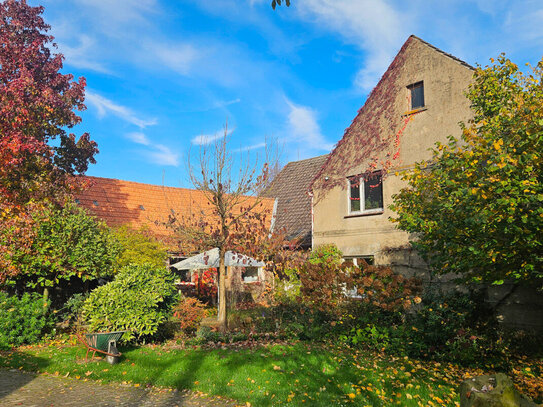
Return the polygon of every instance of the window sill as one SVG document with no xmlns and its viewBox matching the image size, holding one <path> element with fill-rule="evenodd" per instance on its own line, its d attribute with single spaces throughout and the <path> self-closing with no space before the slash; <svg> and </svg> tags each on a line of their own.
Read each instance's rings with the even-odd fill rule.
<svg viewBox="0 0 543 407">
<path fill-rule="evenodd" d="M 420 113 L 420 112 L 428 110 L 428 108 L 429 107 L 426 106 L 422 107 L 405 112 L 402 116 L 403 117 L 409 116 L 415 114 Z"/>
<path fill-rule="evenodd" d="M 347 218 L 352 218 L 369 216 L 378 215 L 382 215 L 384 212 L 384 210 L 380 210 L 376 211 L 371 211 L 356 213 L 354 213 L 347 215 L 344 216 L 345 220 Z"/>
</svg>

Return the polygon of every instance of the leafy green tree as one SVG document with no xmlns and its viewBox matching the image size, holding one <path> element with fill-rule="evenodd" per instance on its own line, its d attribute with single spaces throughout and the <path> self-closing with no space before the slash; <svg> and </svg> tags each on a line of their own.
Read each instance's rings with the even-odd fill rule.
<svg viewBox="0 0 543 407">
<path fill-rule="evenodd" d="M 167 247 L 162 243 L 156 239 L 150 234 L 148 229 L 143 228 L 137 231 L 125 226 L 121 226 L 113 231 L 114 236 L 120 244 L 122 248 L 114 264 L 115 269 L 119 269 L 130 264 L 136 264 L 138 265 L 149 264 L 155 267 L 165 267 L 168 256 Z"/>
<path fill-rule="evenodd" d="M 60 280 L 69 280 L 74 277 L 79 278 L 84 282 L 112 274 L 114 262 L 121 247 L 105 224 L 88 215 L 85 210 L 70 202 L 62 208 L 58 208 L 52 205 L 47 206 L 44 210 L 36 211 L 32 214 L 34 229 L 33 239 L 28 250 L 20 250 L 16 246 L 11 252 L 10 262 L 21 270 L 15 279 L 22 280 L 28 288 L 42 290 L 46 299 L 49 294 L 49 290 L 58 284 Z"/>
<path fill-rule="evenodd" d="M 436 273 L 461 273 L 467 280 L 500 284 L 506 280 L 518 283 L 531 282 L 543 289 L 543 84 L 541 80 L 543 69 L 543 60 L 528 73 L 522 73 L 515 64 L 502 55 L 489 66 L 477 69 L 467 95 L 472 104 L 474 117 L 468 124 L 461 124 L 463 132 L 460 140 L 451 137 L 448 145 L 437 144 L 431 161 L 418 163 L 413 171 L 403 174 L 408 186 L 395 196 L 391 208 L 397 212 L 396 221 L 399 228 L 412 233 L 413 245 Z"/>
</svg>

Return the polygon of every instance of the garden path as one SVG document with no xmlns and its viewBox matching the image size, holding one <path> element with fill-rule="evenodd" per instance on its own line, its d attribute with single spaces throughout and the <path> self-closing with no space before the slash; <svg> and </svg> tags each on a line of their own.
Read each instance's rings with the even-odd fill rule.
<svg viewBox="0 0 543 407">
<path fill-rule="evenodd" d="M 130 407 L 134 406 L 151 407 L 234 407 L 237 403 L 217 397 L 208 398 L 194 392 L 157 389 L 137 388 L 120 384 L 102 384 L 95 381 L 77 380 L 73 378 L 32 374 L 16 370 L 0 370 L 0 406 L 5 407 L 25 406 L 30 407 L 95 407 L 115 406 Z"/>
</svg>

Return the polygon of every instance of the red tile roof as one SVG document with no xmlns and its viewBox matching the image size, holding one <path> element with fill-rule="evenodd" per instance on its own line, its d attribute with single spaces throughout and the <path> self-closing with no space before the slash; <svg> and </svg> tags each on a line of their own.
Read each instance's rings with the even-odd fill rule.
<svg viewBox="0 0 543 407">
<path fill-rule="evenodd" d="M 192 214 L 210 214 L 210 207 L 207 200 L 201 191 L 182 188 L 166 187 L 114 179 L 94 177 L 85 177 L 89 184 L 87 188 L 75 196 L 80 205 L 90 211 L 90 213 L 103 220 L 111 227 L 126 225 L 134 229 L 146 227 L 158 238 L 170 244 L 174 242 L 172 231 L 163 225 L 173 211 L 179 216 L 188 216 Z M 263 198 L 261 211 L 271 215 L 266 218 L 271 222 L 274 200 L 267 198 Z M 247 203 L 254 201 L 255 197 L 247 197 Z"/>
</svg>

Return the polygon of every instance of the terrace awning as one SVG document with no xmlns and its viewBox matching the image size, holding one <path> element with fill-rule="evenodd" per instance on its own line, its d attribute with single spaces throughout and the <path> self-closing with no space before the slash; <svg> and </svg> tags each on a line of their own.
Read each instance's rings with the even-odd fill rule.
<svg viewBox="0 0 543 407">
<path fill-rule="evenodd" d="M 189 270 L 200 269 L 219 268 L 219 248 L 215 248 L 188 258 L 172 265 L 170 265 L 178 270 Z M 254 259 L 248 256 L 230 251 L 227 251 L 225 255 L 225 267 L 261 267 L 265 266 L 265 263 Z"/>
</svg>

